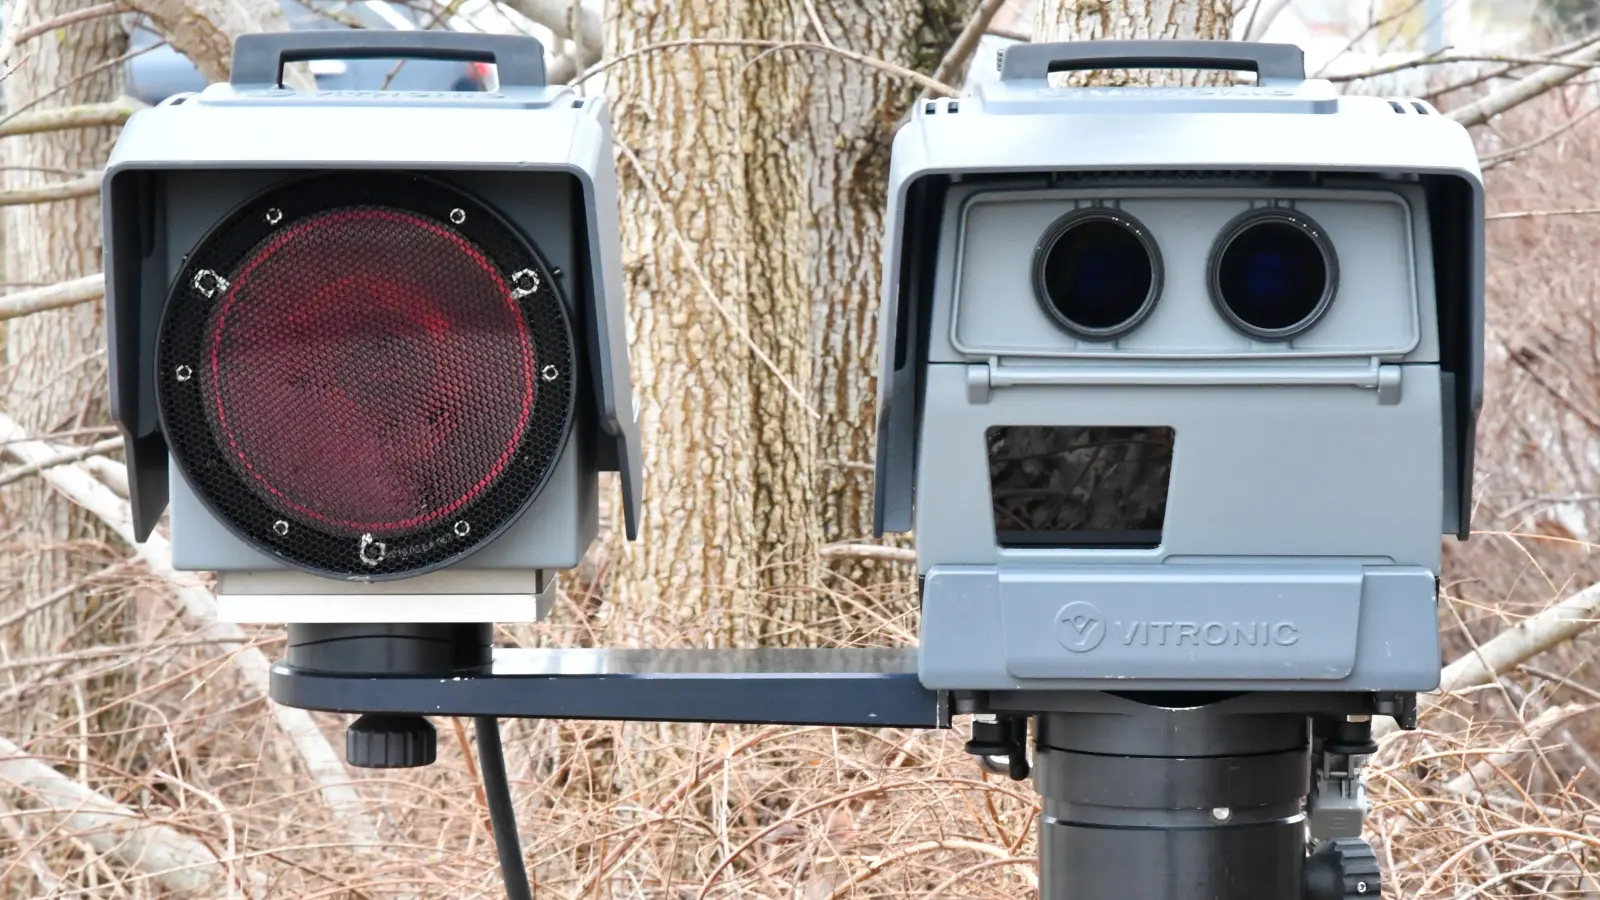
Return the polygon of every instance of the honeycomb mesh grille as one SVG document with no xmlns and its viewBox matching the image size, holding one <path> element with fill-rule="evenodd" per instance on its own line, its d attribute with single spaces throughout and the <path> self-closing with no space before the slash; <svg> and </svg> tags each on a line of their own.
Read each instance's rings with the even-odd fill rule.
<svg viewBox="0 0 1600 900">
<path fill-rule="evenodd" d="M 414 575 L 450 563 L 501 533 L 539 492 L 563 449 L 572 421 L 574 346 L 565 306 L 547 264 L 530 244 L 484 204 L 437 182 L 411 175 L 338 175 L 295 180 L 245 203 L 202 240 L 179 273 L 162 319 L 157 392 L 174 458 L 209 509 L 244 540 L 297 566 L 321 574 L 383 579 Z"/>
</svg>

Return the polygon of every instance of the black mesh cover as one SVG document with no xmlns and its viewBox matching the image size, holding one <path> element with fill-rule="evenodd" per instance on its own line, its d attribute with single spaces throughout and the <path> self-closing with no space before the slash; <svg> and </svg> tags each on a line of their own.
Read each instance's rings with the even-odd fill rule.
<svg viewBox="0 0 1600 900">
<path fill-rule="evenodd" d="M 291 180 L 246 202 L 210 231 L 185 261 L 166 303 L 159 336 L 157 386 L 162 422 L 176 462 L 207 507 L 244 540 L 294 566 L 324 575 L 382 580 L 414 575 L 451 563 L 495 537 L 538 495 L 565 445 L 573 416 L 575 348 L 567 313 L 550 268 L 530 242 L 489 207 L 451 186 L 404 173 L 334 173 Z"/>
</svg>

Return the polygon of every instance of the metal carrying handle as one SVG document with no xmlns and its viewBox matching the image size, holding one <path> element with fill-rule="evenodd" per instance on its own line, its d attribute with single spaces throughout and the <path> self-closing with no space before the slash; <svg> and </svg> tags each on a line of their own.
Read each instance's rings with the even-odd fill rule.
<svg viewBox="0 0 1600 900">
<path fill-rule="evenodd" d="M 1217 69 L 1256 72 L 1259 82 L 1297 83 L 1305 81 L 1304 52 L 1296 45 L 1226 41 L 1130 40 L 1126 41 L 1088 41 L 1013 45 L 1004 51 L 1000 75 L 1001 81 L 1045 80 L 1052 72 L 1117 69 Z"/>
<path fill-rule="evenodd" d="M 243 34 L 235 40 L 230 84 L 239 88 L 281 87 L 283 66 L 287 63 L 323 59 L 409 58 L 494 63 L 501 87 L 541 87 L 547 84 L 543 45 L 535 38 L 518 35 L 475 34 L 446 31 L 387 31 L 350 29 Z"/>
</svg>

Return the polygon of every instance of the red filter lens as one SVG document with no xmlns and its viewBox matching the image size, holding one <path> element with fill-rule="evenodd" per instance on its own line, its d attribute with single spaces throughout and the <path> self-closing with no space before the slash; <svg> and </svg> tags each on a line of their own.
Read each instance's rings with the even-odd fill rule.
<svg viewBox="0 0 1600 900">
<path fill-rule="evenodd" d="M 394 174 L 326 176 L 292 182 L 248 203 L 200 242 L 179 275 L 162 322 L 158 394 L 173 456 L 210 509 L 245 539 L 312 571 L 383 577 L 415 572 L 448 563 L 507 526 L 542 488 L 566 440 L 574 403 L 573 339 L 551 268 L 526 239 L 489 208 L 457 190 L 429 180 Z"/>
</svg>

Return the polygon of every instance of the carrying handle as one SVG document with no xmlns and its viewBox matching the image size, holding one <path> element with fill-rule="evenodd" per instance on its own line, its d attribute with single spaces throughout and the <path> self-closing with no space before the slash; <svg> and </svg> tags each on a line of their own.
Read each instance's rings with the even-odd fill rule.
<svg viewBox="0 0 1600 900">
<path fill-rule="evenodd" d="M 518 35 L 481 34 L 431 30 L 403 31 L 355 29 L 321 30 L 243 34 L 235 40 L 230 83 L 237 88 L 274 88 L 282 86 L 282 67 L 287 63 L 323 59 L 411 58 L 491 63 L 496 66 L 500 87 L 542 87 L 547 85 L 543 46 L 536 38 Z"/>
<path fill-rule="evenodd" d="M 1087 41 L 1035 44 L 1018 44 L 1004 49 L 1000 77 L 1002 81 L 1045 80 L 1051 72 L 1118 69 L 1215 69 L 1256 72 L 1259 83 L 1299 83 L 1305 80 L 1304 52 L 1296 45 L 1233 41 L 1153 40 Z"/>
</svg>

